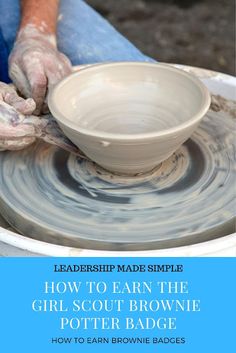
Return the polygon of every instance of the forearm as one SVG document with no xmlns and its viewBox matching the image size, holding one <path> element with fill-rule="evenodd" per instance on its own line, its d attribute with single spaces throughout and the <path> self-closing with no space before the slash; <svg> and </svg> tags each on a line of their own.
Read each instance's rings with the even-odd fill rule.
<svg viewBox="0 0 236 353">
<path fill-rule="evenodd" d="M 57 17 L 58 13 L 59 0 L 21 0 L 21 16 L 20 31 L 24 28 L 29 25 L 33 25 L 41 32 L 47 34 L 55 34 L 56 32 Z"/>
</svg>

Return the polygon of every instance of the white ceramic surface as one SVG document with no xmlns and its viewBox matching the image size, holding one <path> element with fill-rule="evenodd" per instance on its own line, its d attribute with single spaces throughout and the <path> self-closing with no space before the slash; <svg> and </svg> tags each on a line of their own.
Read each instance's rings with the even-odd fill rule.
<svg viewBox="0 0 236 353">
<path fill-rule="evenodd" d="M 187 140 L 196 128 L 210 106 L 210 96 L 205 86 L 194 76 L 183 71 L 164 64 L 134 63 L 111 63 L 91 66 L 69 76 L 53 88 L 49 95 L 49 107 L 65 134 L 91 159 L 106 169 L 123 174 L 135 174 L 149 171 L 165 160 Z"/>
</svg>

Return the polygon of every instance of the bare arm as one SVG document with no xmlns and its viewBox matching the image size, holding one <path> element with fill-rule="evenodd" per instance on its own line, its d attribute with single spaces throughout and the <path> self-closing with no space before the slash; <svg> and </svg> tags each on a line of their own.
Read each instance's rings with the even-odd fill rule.
<svg viewBox="0 0 236 353">
<path fill-rule="evenodd" d="M 20 30 L 30 24 L 35 26 L 37 28 L 42 32 L 48 34 L 56 34 L 56 28 L 57 18 L 58 12 L 59 0 L 21 0 L 21 13 L 22 13 L 21 17 Z"/>
</svg>

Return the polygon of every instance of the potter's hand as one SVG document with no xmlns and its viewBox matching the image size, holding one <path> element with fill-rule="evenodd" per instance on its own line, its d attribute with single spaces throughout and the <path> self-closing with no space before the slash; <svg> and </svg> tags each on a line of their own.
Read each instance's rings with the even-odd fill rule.
<svg viewBox="0 0 236 353">
<path fill-rule="evenodd" d="M 65 150 L 75 154 L 84 159 L 85 157 L 82 152 L 67 138 L 51 115 L 46 115 L 42 117 L 32 116 L 24 116 L 20 114 L 12 107 L 9 110 L 4 102 L 0 102 L 0 151 L 9 150 L 19 150 L 29 146 L 37 140 L 35 139 L 40 139 L 50 144 L 56 145 Z M 5 115 L 1 115 L 1 110 L 3 113 L 6 107 L 5 121 L 2 119 Z"/>
<path fill-rule="evenodd" d="M 35 110 L 36 106 L 35 102 L 32 98 L 24 99 L 18 95 L 15 88 L 11 85 L 6 84 L 2 82 L 0 82 L 0 104 L 4 102 L 7 103 L 3 106 L 7 107 L 8 106 L 10 110 L 10 106 L 14 107 L 18 112 L 23 114 L 26 115 L 30 115 Z M 0 120 L 1 118 L 1 113 L 0 115 Z M 1 110 L 1 105 L 0 108 Z"/>
<path fill-rule="evenodd" d="M 20 150 L 34 143 L 37 138 L 45 141 L 48 143 L 56 145 L 70 152 L 72 152 L 83 157 L 82 154 L 74 144 L 69 140 L 67 138 L 61 130 L 54 118 L 50 115 L 39 117 L 32 115 L 36 105 L 33 99 L 30 98 L 26 100 L 18 96 L 14 88 L 13 87 L 0 82 L 0 151 L 9 150 Z"/>
<path fill-rule="evenodd" d="M 36 107 L 35 114 L 40 114 L 45 106 L 44 105 L 48 86 L 55 84 L 71 72 L 71 64 L 68 58 L 57 50 L 55 36 L 46 34 L 41 32 L 33 25 L 28 25 L 20 31 L 10 56 L 9 61 L 9 75 L 20 92 L 27 98 L 32 97 L 36 103 Z"/>
<path fill-rule="evenodd" d="M 33 132 L 32 127 L 28 126 L 26 127 L 22 125 L 25 115 L 30 115 L 35 109 L 36 105 L 32 98 L 26 99 L 26 100 L 18 96 L 17 92 L 13 87 L 6 84 L 0 82 L 0 150 L 16 150 L 21 149 L 33 143 L 36 139 L 32 135 Z"/>
</svg>

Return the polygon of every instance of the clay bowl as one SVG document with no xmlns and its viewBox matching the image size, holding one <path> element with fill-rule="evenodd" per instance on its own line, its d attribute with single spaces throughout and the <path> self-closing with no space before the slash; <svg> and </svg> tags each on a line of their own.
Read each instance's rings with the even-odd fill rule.
<svg viewBox="0 0 236 353">
<path fill-rule="evenodd" d="M 133 62 L 123 62 L 106 64 L 94 65 L 70 75 L 53 87 L 49 94 L 49 108 L 67 137 L 76 145 L 92 160 L 104 168 L 117 173 L 126 174 L 144 173 L 154 168 L 173 153 L 182 144 L 187 140 L 196 128 L 207 111 L 210 104 L 210 96 L 205 86 L 195 77 L 183 71 L 164 64 L 156 64 Z"/>
</svg>

